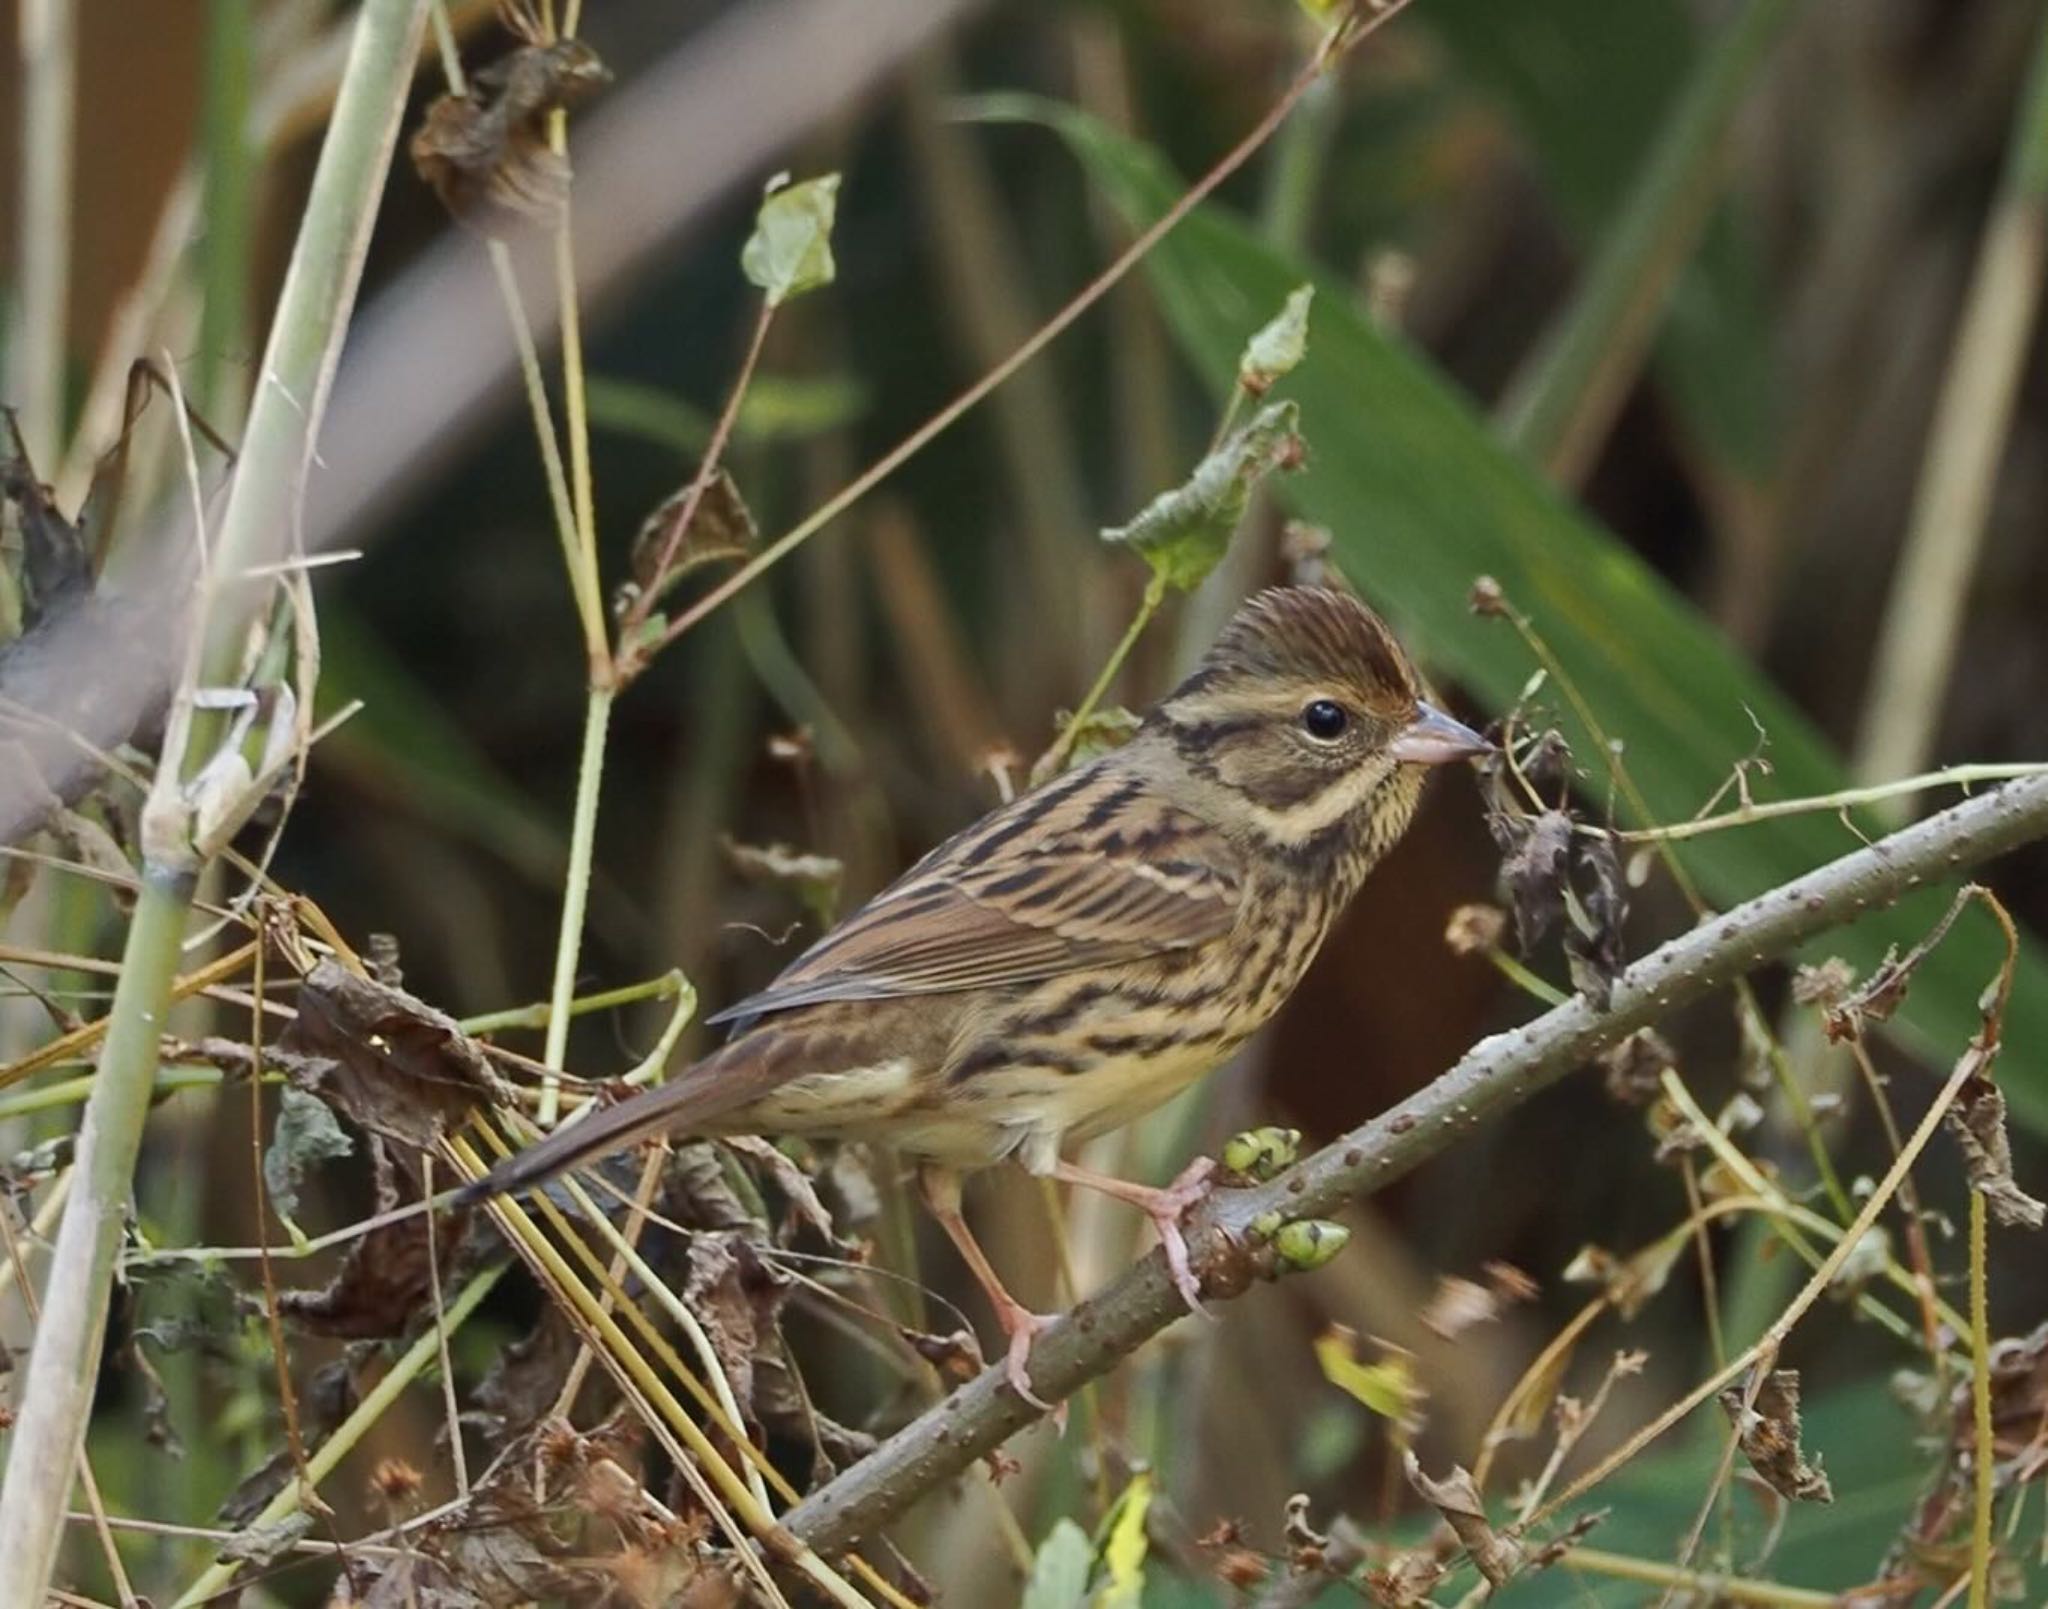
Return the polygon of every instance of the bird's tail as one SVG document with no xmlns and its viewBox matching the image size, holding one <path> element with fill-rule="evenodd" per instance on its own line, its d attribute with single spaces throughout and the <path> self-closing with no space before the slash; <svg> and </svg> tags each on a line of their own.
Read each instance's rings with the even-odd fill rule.
<svg viewBox="0 0 2048 1609">
<path fill-rule="evenodd" d="M 504 1160 L 455 1194 L 455 1204 L 467 1206 L 536 1186 L 573 1167 L 625 1149 L 639 1141 L 662 1134 L 704 1132 L 704 1126 L 744 1104 L 755 1093 L 748 1079 L 718 1065 L 725 1058 L 716 1054 L 671 1081 L 562 1126 L 533 1145 Z"/>
</svg>

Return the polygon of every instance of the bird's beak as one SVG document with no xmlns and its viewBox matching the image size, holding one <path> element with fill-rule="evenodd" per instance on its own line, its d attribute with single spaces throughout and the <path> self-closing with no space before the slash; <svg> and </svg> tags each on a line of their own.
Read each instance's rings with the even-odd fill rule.
<svg viewBox="0 0 2048 1609">
<path fill-rule="evenodd" d="M 1397 763 L 1434 766 L 1493 752 L 1495 746 L 1475 731 L 1427 703 L 1421 703 L 1415 719 L 1394 736 L 1389 751 Z"/>
</svg>

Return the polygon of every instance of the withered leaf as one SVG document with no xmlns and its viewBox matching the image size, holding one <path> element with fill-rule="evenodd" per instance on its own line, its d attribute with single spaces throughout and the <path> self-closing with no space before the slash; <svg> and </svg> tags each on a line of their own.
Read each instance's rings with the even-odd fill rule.
<svg viewBox="0 0 2048 1609">
<path fill-rule="evenodd" d="M 353 974 L 334 961 L 322 959 L 304 979 L 298 995 L 298 1016 L 280 1038 L 273 1057 L 294 1086 L 320 1097 L 365 1129 L 420 1149 L 430 1148 L 445 1134 L 459 1128 L 477 1108 L 499 1098 L 499 1084 L 480 1049 L 451 1018 L 398 989 Z"/>
<path fill-rule="evenodd" d="M 1602 1285 L 1624 1320 L 1634 1319 L 1646 1303 L 1664 1287 L 1671 1271 L 1688 1244 L 1683 1235 L 1665 1235 L 1624 1259 L 1594 1243 L 1585 1244 L 1560 1276 L 1568 1282 Z"/>
<path fill-rule="evenodd" d="M 346 1157 L 353 1153 L 354 1143 L 340 1127 L 329 1105 L 302 1090 L 287 1086 L 282 1091 L 272 1137 L 263 1157 L 263 1176 L 267 1192 L 280 1213 L 289 1218 L 298 1213 L 298 1189 L 306 1173 L 325 1160 Z"/>
<path fill-rule="evenodd" d="M 1506 922 L 1506 914 L 1496 906 L 1484 903 L 1470 903 L 1456 908 L 1447 923 L 1444 936 L 1446 947 L 1454 954 L 1460 956 L 1487 955 L 1498 948 Z"/>
<path fill-rule="evenodd" d="M 1382 1609 L 1425 1609 L 1432 1601 L 1431 1594 L 1448 1571 L 1448 1565 L 1428 1549 L 1413 1549 L 1398 1553 L 1386 1566 L 1366 1572 L 1364 1584 L 1373 1602 Z"/>
<path fill-rule="evenodd" d="M 1429 1302 L 1420 1313 L 1420 1320 L 1425 1327 L 1446 1340 L 1452 1340 L 1469 1328 L 1498 1318 L 1499 1303 L 1495 1293 L 1477 1282 L 1455 1276 L 1443 1276 Z"/>
<path fill-rule="evenodd" d="M 729 1148 L 759 1164 L 787 1200 L 791 1218 L 812 1230 L 838 1253 L 851 1254 L 855 1249 L 852 1244 L 840 1238 L 829 1212 L 818 1195 L 810 1176 L 785 1152 L 766 1139 L 758 1136 L 737 1135 L 728 1137 L 724 1142 Z"/>
<path fill-rule="evenodd" d="M 1504 852 L 1500 876 L 1515 917 L 1518 948 L 1527 955 L 1563 915 L 1565 887 L 1570 861 L 1572 822 L 1563 810 L 1547 810 L 1535 816 L 1495 816 L 1490 824 Z"/>
<path fill-rule="evenodd" d="M 1623 935 L 1628 909 L 1624 883 L 1611 834 L 1580 835 L 1573 867 L 1571 920 L 1565 931 L 1564 946 L 1574 984 L 1596 1008 L 1605 1011 L 1611 1000 L 1612 990 L 1625 965 Z"/>
<path fill-rule="evenodd" d="M 409 147 L 415 168 L 457 220 L 487 236 L 504 234 L 522 220 L 552 221 L 566 199 L 570 177 L 566 160 L 548 145 L 547 117 L 610 81 L 611 73 L 588 45 L 577 39 L 545 40 L 528 27 L 521 47 L 472 74 L 463 93 L 444 95 L 431 104 Z"/>
<path fill-rule="evenodd" d="M 1611 1098 L 1628 1105 L 1642 1105 L 1656 1099 L 1661 1091 L 1661 1074 L 1676 1066 L 1676 1051 L 1655 1028 L 1644 1027 L 1596 1057 L 1603 1074 L 1604 1087 Z"/>
<path fill-rule="evenodd" d="M 499 1349 L 473 1396 L 475 1408 L 464 1413 L 464 1422 L 478 1427 L 490 1445 L 496 1446 L 529 1431 L 552 1411 L 582 1342 L 559 1307 L 549 1303 L 527 1335 Z M 593 1371 L 582 1396 L 610 1385 L 603 1371 Z"/>
<path fill-rule="evenodd" d="M 22 627 L 26 632 L 93 589 L 92 562 L 80 528 L 57 511 L 52 490 L 37 478 L 13 408 L 0 407 L 13 442 L 13 456 L 0 457 L 0 506 L 13 505 L 21 543 Z"/>
<path fill-rule="evenodd" d="M 689 573 L 711 564 L 742 561 L 751 555 L 758 544 L 758 527 L 730 474 L 720 466 L 705 485 L 693 511 L 688 510 L 694 481 L 664 499 L 641 523 L 630 548 L 630 567 L 636 589 L 650 603 L 657 602 Z M 687 528 L 677 529 L 686 511 L 690 512 Z"/>
<path fill-rule="evenodd" d="M 780 1313 L 794 1285 L 790 1275 L 763 1260 L 749 1236 L 740 1232 L 698 1234 L 690 1242 L 681 1299 L 703 1326 L 742 1411 L 753 1414 L 757 1369 L 783 1369 L 779 1332 Z"/>
<path fill-rule="evenodd" d="M 313 1333 L 351 1339 L 385 1338 L 403 1334 L 432 1309 L 432 1279 L 437 1266 L 444 1274 L 468 1224 L 469 1211 L 456 1209 L 385 1224 L 350 1241 L 341 1269 L 325 1288 L 286 1290 L 279 1295 L 279 1311 Z M 399 1200 L 392 1166 L 383 1146 L 373 1146 L 377 1177 L 377 1210 L 388 1212 Z M 430 1253 L 429 1232 L 435 1236 Z"/>
<path fill-rule="evenodd" d="M 1816 964 L 1800 964 L 1794 971 L 1791 988 L 1792 998 L 1798 1004 L 1832 1007 L 1845 998 L 1854 984 L 1855 971 L 1846 960 L 1838 956 L 1831 956 Z"/>
<path fill-rule="evenodd" d="M 1832 1489 L 1817 1459 L 1809 1463 L 1800 1444 L 1799 1375 L 1797 1370 L 1773 1369 L 1761 1380 L 1753 1406 L 1745 1407 L 1746 1387 L 1737 1385 L 1721 1391 L 1718 1399 L 1737 1430 L 1742 1452 L 1758 1475 L 1774 1490 L 1789 1500 L 1832 1503 Z"/>
<path fill-rule="evenodd" d="M 1427 1502 L 1439 1511 L 1488 1583 L 1497 1589 L 1521 1569 L 1527 1554 L 1522 1542 L 1496 1531 L 1486 1517 L 1483 1501 L 1469 1472 L 1455 1464 L 1448 1477 L 1439 1482 L 1425 1475 L 1413 1450 L 1404 1450 L 1404 1467 L 1409 1484 Z"/>
<path fill-rule="evenodd" d="M 359 1400 L 354 1377 L 346 1359 L 337 1359 L 321 1366 L 300 1393 L 298 1405 L 302 1435 L 309 1440 L 322 1438 L 356 1409 Z M 296 1473 L 291 1447 L 281 1445 L 273 1455 L 238 1484 L 217 1509 L 219 1520 L 228 1527 L 241 1528 L 253 1520 Z"/>
<path fill-rule="evenodd" d="M 694 1601 L 686 1595 L 706 1568 L 695 1557 L 699 1527 L 676 1524 L 648 1499 L 626 1462 L 633 1461 L 621 1437 L 602 1428 L 582 1436 L 558 1421 L 543 1425 L 501 1453 L 464 1503 L 410 1534 L 406 1554 L 359 1561 L 354 1574 L 358 1598 L 340 1600 L 378 1609 L 505 1609 L 537 1599 L 567 1603 L 635 1605 Z M 529 1478 L 537 1463 L 546 1470 L 547 1503 L 535 1503 Z"/>
<path fill-rule="evenodd" d="M 2005 1117 L 2005 1100 L 1999 1086 L 1980 1072 L 1966 1078 L 1943 1118 L 1962 1146 L 1970 1187 L 1983 1195 L 1992 1216 L 2003 1226 L 2039 1229 L 2048 1218 L 2048 1205 L 2022 1191 L 2016 1183 Z"/>
<path fill-rule="evenodd" d="M 984 1369 L 985 1363 L 977 1341 L 971 1333 L 963 1329 L 941 1335 L 899 1326 L 900 1335 L 922 1359 L 930 1363 L 946 1378 L 962 1383 L 973 1379 Z"/>
</svg>

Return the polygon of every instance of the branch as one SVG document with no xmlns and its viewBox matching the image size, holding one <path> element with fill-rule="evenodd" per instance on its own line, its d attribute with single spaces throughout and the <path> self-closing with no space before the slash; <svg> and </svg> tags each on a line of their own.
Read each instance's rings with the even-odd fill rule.
<svg viewBox="0 0 2048 1609">
<path fill-rule="evenodd" d="M 1257 1217 L 1270 1211 L 1291 1219 L 1322 1215 L 1383 1188 L 1471 1131 L 1482 1119 L 1506 1111 L 1636 1030 L 1832 928 L 1849 924 L 1922 885 L 1958 874 L 2048 832 L 2048 779 L 2036 776 L 1965 802 L 1708 920 L 1633 964 L 1618 981 L 1605 1014 L 1578 997 L 1530 1022 L 1481 1041 L 1457 1065 L 1404 1102 L 1348 1133 L 1266 1186 L 1219 1193 L 1189 1229 L 1189 1244 L 1208 1296 L 1240 1295 L 1271 1263 L 1247 1231 Z M 992 1370 L 951 1394 L 783 1517 L 788 1529 L 828 1557 L 865 1537 L 1040 1416 Z M 1032 1382 L 1040 1397 L 1057 1402 L 1106 1372 L 1186 1311 L 1156 1251 L 1076 1309 L 1040 1339 L 1032 1354 Z"/>
</svg>

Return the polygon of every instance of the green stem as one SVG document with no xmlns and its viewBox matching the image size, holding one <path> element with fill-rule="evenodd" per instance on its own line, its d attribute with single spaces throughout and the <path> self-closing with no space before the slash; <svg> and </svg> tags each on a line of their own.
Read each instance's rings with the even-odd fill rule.
<svg viewBox="0 0 2048 1609">
<path fill-rule="evenodd" d="M 556 1071 L 564 1066 L 593 859 L 595 828 L 602 782 L 607 731 L 614 695 L 608 687 L 594 687 L 589 690 L 578 775 L 561 923 L 559 929 L 543 1063 Z M 544 1128 L 554 1123 L 558 1111 L 559 1082 L 550 1076 L 543 1085 L 537 1118 Z"/>
<path fill-rule="evenodd" d="M 1716 1602 L 1793 1609 L 1825 1609 L 1840 1602 L 1839 1595 L 1774 1583 L 1676 1568 L 1660 1561 L 1643 1560 L 1593 1549 L 1573 1548 L 1559 1562 L 1560 1567 L 1618 1579 L 1682 1589 L 1695 1589 Z"/>
<path fill-rule="evenodd" d="M 1046 754 L 1034 768 L 1034 774 L 1053 775 L 1063 768 L 1087 721 L 1108 693 L 1129 654 L 1164 600 L 1166 587 L 1163 576 L 1155 572 L 1148 583 L 1139 607 L 1125 633 L 1108 658 L 1096 679 Z"/>
<path fill-rule="evenodd" d="M 671 999 L 689 987 L 681 973 L 671 971 L 651 979 L 575 998 L 570 1004 L 570 1016 L 575 1017 L 649 1000 Z M 459 1026 L 467 1033 L 474 1035 L 514 1029 L 546 1028 L 554 1018 L 554 1006 L 544 1002 L 479 1015 L 461 1020 Z"/>
<path fill-rule="evenodd" d="M 127 939 L 110 1029 L 79 1133 L 72 1192 L 57 1238 L 27 1374 L 20 1391 L 0 1507 L 0 1604 L 42 1602 L 56 1561 L 77 1454 L 97 1379 L 113 1270 L 125 1226 L 131 1181 L 158 1061 L 159 1027 L 169 1006 L 192 889 L 191 879 L 155 873 L 146 877 Z"/>
<path fill-rule="evenodd" d="M 444 1320 L 420 1336 L 366 1395 L 321 1447 L 308 1458 L 303 1481 L 289 1481 L 246 1529 L 254 1532 L 275 1525 L 301 1510 L 304 1493 L 328 1477 L 396 1401 L 402 1391 L 438 1361 L 443 1338 L 463 1326 L 511 1265 L 508 1261 L 480 1272 L 447 1307 Z M 212 1601 L 229 1587 L 244 1565 L 238 1560 L 216 1560 L 176 1601 L 173 1609 L 191 1609 Z"/>
<path fill-rule="evenodd" d="M 1346 52 L 1403 12 L 1412 0 L 1389 0 L 1340 36 L 1334 33 L 1322 51 L 1301 71 L 1253 129 L 1147 227 L 1119 256 L 1017 348 L 798 524 L 678 615 L 665 630 L 658 647 L 667 646 L 831 522 L 950 427 L 1032 359 L 1109 292 L 1171 231 L 1240 168 L 1286 120 L 1297 104 Z"/>
<path fill-rule="evenodd" d="M 198 876 L 190 807 L 178 782 L 195 757 L 167 741 L 144 818 L 145 867 L 98 1075 L 81 1124 L 77 1188 L 59 1231 L 0 1498 L 0 1604 L 42 1603 L 61 1543 L 71 1477 L 89 1411 L 109 1294 L 182 939 Z M 190 699 L 192 673 L 218 685 L 236 671 L 250 615 L 265 586 L 249 573 L 284 549 L 295 522 L 300 490 L 350 312 L 425 23 L 427 0 L 364 0 L 262 361 L 238 465 L 203 582 L 199 641 L 179 697 Z M 181 710 L 174 709 L 170 731 L 181 731 Z"/>
</svg>

